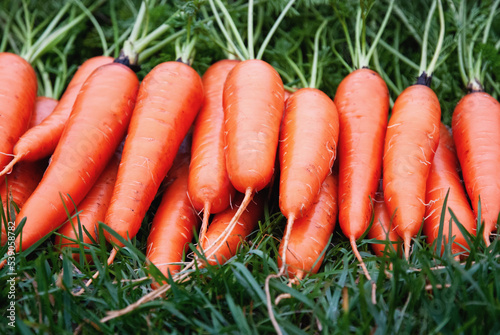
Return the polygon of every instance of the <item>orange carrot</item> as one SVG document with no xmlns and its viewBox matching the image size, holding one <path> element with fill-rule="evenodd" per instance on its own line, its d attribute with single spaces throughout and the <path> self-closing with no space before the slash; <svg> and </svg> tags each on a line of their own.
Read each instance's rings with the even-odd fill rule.
<svg viewBox="0 0 500 335">
<path fill-rule="evenodd" d="M 239 247 L 247 238 L 250 233 L 256 229 L 258 222 L 262 215 L 264 209 L 265 191 L 255 195 L 253 199 L 239 218 L 234 228 L 225 242 L 221 241 L 215 242 L 228 227 L 234 216 L 241 206 L 242 202 L 244 198 L 243 194 L 238 193 L 235 199 L 235 203 L 241 205 L 228 208 L 222 212 L 215 215 L 213 220 L 205 236 L 206 238 L 200 242 L 202 249 L 206 250 L 213 244 L 214 246 L 209 250 L 217 250 L 207 258 L 208 263 L 212 265 L 223 264 L 233 256 L 235 255 Z"/>
<path fill-rule="evenodd" d="M 337 196 L 338 196 L 338 176 L 328 175 L 322 184 L 320 192 L 315 198 L 314 202 L 311 207 L 302 218 L 296 220 L 291 231 L 286 256 L 288 274 L 292 277 L 302 279 L 305 273 L 317 273 L 322 263 L 324 256 L 322 253 L 325 249 L 334 229 L 337 220 L 338 208 Z M 280 256 L 283 253 L 284 243 L 282 239 L 279 249 Z M 282 267 L 282 258 L 278 258 L 278 266 Z M 285 230 L 285 236 L 288 234 Z"/>
<path fill-rule="evenodd" d="M 383 241 L 387 241 L 391 243 L 394 249 L 400 251 L 400 247 L 396 243 L 402 241 L 391 222 L 391 218 L 384 200 L 383 192 L 376 192 L 374 200 L 373 217 L 373 222 L 367 236 L 371 239 L 375 239 Z M 371 246 L 377 256 L 383 256 L 386 251 L 387 253 L 387 244 L 377 243 L 373 243 Z"/>
<path fill-rule="evenodd" d="M 406 88 L 399 96 L 394 105 L 391 118 L 388 125 L 384 151 L 383 166 L 383 180 L 385 201 L 390 214 L 394 213 L 393 223 L 399 236 L 403 238 L 406 258 L 409 258 L 411 238 L 418 233 L 423 221 L 425 210 L 426 181 L 430 171 L 433 158 L 439 142 L 439 133 L 441 110 L 437 96 L 427 85 L 417 84 Z"/>
<path fill-rule="evenodd" d="M 11 202 L 15 203 L 18 208 L 22 208 L 26 200 L 33 192 L 38 185 L 42 177 L 47 166 L 47 160 L 32 162 L 24 162 L 15 168 L 11 174 L 1 178 L 0 187 L 0 196 L 2 200 L 3 207 L 5 211 L 11 210 L 10 205 Z M 57 104 L 57 101 L 51 98 L 43 97 L 37 97 L 31 121 L 30 126 L 35 126 L 39 123 L 48 115 L 52 112 Z M 3 225 L 0 245 L 4 245 L 6 241 L 5 227 Z M 8 190 L 3 181 L 7 180 Z"/>
<path fill-rule="evenodd" d="M 353 249 L 357 249 L 355 241 L 363 235 L 371 221 L 372 213 L 370 198 L 373 199 L 378 188 L 382 165 L 383 150 L 389 107 L 389 94 L 387 86 L 381 77 L 374 71 L 367 69 L 359 69 L 349 74 L 339 85 L 334 100 L 339 112 L 340 127 L 339 150 L 339 196 L 341 200 L 339 206 L 339 223 L 343 232 L 349 239 L 353 245 Z"/>
<path fill-rule="evenodd" d="M 31 65 L 21 57 L 11 53 L 3 52 L 0 55 L 0 79 L 2 82 L 0 89 L 0 169 L 4 169 L 10 160 L 13 153 L 13 149 L 20 136 L 27 130 L 33 111 L 35 103 L 37 88 L 37 80 L 35 72 Z"/>
<path fill-rule="evenodd" d="M 161 183 L 171 166 L 177 151 L 203 102 L 203 88 L 200 76 L 189 66 L 180 62 L 165 62 L 155 67 L 142 81 L 137 98 L 137 103 L 133 113 L 123 151 L 122 159 L 109 208 L 106 214 L 105 223 L 124 238 L 133 238 L 139 230 L 142 221 Z M 109 233 L 105 233 L 108 241 L 121 245 L 118 240 L 112 237 Z"/>
<path fill-rule="evenodd" d="M 490 235 L 495 229 L 500 211 L 500 180 L 498 171 L 500 164 L 500 103 L 485 92 L 472 92 L 463 97 L 457 105 L 452 118 L 453 137 L 457 153 L 462 169 L 463 177 L 468 194 L 471 200 L 475 215 L 478 216 L 479 210 L 479 200 L 481 200 L 481 220 L 485 227 L 483 236 L 486 244 L 490 245 Z"/>
<path fill-rule="evenodd" d="M 455 223 L 451 222 L 451 215 L 448 209 L 452 210 L 460 222 L 468 232 L 475 235 L 476 225 L 473 213 L 468 201 L 458 173 L 460 167 L 456 153 L 452 137 L 445 125 L 441 123 L 439 144 L 434 157 L 426 188 L 426 202 L 428 205 L 426 211 L 426 217 L 424 222 L 423 231 L 427 238 L 427 243 L 432 244 L 438 237 L 442 210 L 446 196 L 449 190 L 443 228 L 442 227 L 443 241 L 443 251 L 444 245 L 451 238 L 448 236 L 450 225 L 452 225 L 451 234 L 455 237 L 452 247 L 452 253 L 460 253 L 466 251 L 467 243 L 462 233 Z"/>
<path fill-rule="evenodd" d="M 222 102 L 222 96 L 224 83 L 228 74 L 239 61 L 235 60 L 223 60 L 211 65 L 202 78 L 205 94 L 205 101 L 203 107 L 198 115 L 194 126 L 191 163 L 189 169 L 188 192 L 193 205 L 197 211 L 203 210 L 203 222 L 199 236 L 200 241 L 204 237 L 208 224 L 208 220 L 211 213 L 217 213 L 226 209 L 234 197 L 235 191 L 228 177 L 224 153 L 224 112 Z"/>
<path fill-rule="evenodd" d="M 284 90 L 282 81 L 276 70 L 269 64 L 261 60 L 251 59 L 242 62 L 235 66 L 228 76 L 224 86 L 223 99 L 225 126 L 225 154 L 227 171 L 232 184 L 238 191 L 245 194 L 245 198 L 221 239 L 221 242 L 231 232 L 239 218 L 250 202 L 254 193 L 261 190 L 271 182 L 274 171 L 275 160 L 279 137 L 279 131 L 284 105 Z"/>
<path fill-rule="evenodd" d="M 52 113 L 57 105 L 58 105 L 58 101 L 54 99 L 49 97 L 40 96 L 35 99 L 35 105 L 28 129 L 30 129 L 38 125 Z"/>
<path fill-rule="evenodd" d="M 89 192 L 78 206 L 78 219 L 75 217 L 64 224 L 57 232 L 64 236 L 56 235 L 55 244 L 61 247 L 78 248 L 79 244 L 71 240 L 79 240 L 86 244 L 92 243 L 92 240 L 97 241 L 98 237 L 97 227 L 98 223 L 104 221 L 106 211 L 108 209 L 117 175 L 120 158 L 116 153 L 111 159 Z M 78 261 L 80 256 L 80 253 L 73 253 L 73 258 Z M 82 236 L 79 235 L 79 222 L 82 230 Z M 87 254 L 87 260 L 91 261 L 91 256 Z M 92 239 L 87 235 L 85 230 L 91 235 Z"/>
<path fill-rule="evenodd" d="M 22 245 L 23 251 L 62 224 L 67 217 L 64 207 L 72 208 L 73 202 L 78 205 L 84 198 L 106 166 L 125 134 L 135 102 L 138 85 L 138 80 L 135 74 L 127 67 L 117 62 L 100 67 L 91 74 L 84 84 L 76 100 L 70 117 L 41 182 L 32 195 L 27 201 L 16 219 L 16 226 L 22 219 L 27 218 L 22 234 Z M 16 247 L 18 251 L 21 247 L 21 234 L 17 240 Z"/>
<path fill-rule="evenodd" d="M 176 179 L 169 185 L 155 214 L 147 244 L 147 252 L 146 257 L 151 262 L 167 277 L 176 273 L 180 270 L 180 265 L 171 263 L 180 263 L 185 252 L 194 235 L 194 230 L 198 228 L 199 224 L 198 216 L 191 203 L 187 193 L 188 187 L 189 162 L 179 166 L 176 170 Z M 156 288 L 159 284 L 155 283 L 152 286 Z"/>
<path fill-rule="evenodd" d="M 14 165 L 19 161 L 35 161 L 48 156 L 54 152 L 69 117 L 78 94 L 85 81 L 93 71 L 102 65 L 110 63 L 114 60 L 111 57 L 99 56 L 90 59 L 83 63 L 73 77 L 66 90 L 53 112 L 41 123 L 28 131 L 16 141 L 13 151 L 14 155 L 14 159 L 0 172 L 0 176 L 11 170 Z"/>
<path fill-rule="evenodd" d="M 332 100 L 320 90 L 312 88 L 302 88 L 291 95 L 287 100 L 283 125 L 280 136 L 279 158 L 280 162 L 280 197 L 279 202 L 281 211 L 288 221 L 282 249 L 282 265 L 286 264 L 287 245 L 295 220 L 301 218 L 308 213 L 319 193 L 324 180 L 330 173 L 335 159 L 339 134 L 339 127 L 337 110 Z"/>
</svg>

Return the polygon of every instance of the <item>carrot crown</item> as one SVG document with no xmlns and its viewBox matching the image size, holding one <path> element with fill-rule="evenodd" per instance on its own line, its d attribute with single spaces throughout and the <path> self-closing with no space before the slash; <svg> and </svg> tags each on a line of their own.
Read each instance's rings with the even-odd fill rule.
<svg viewBox="0 0 500 335">
<path fill-rule="evenodd" d="M 432 4 L 427 18 L 422 45 L 421 61 L 419 69 L 419 75 L 416 84 L 419 85 L 431 86 L 432 75 L 436 67 L 437 63 L 442 47 L 444 39 L 445 29 L 444 13 L 442 5 L 441 0 L 435 0 Z M 438 5 L 440 28 L 439 36 L 437 44 L 430 64 L 427 67 L 427 55 L 428 37 L 430 29 L 432 18 L 436 8 L 436 5 Z"/>
<path fill-rule="evenodd" d="M 484 24 L 479 26 L 472 36 L 471 40 L 467 42 L 467 27 L 474 26 L 475 16 L 478 11 L 470 10 L 470 17 L 467 17 L 467 9 L 466 1 L 462 0 L 460 4 L 457 23 L 459 24 L 460 34 L 458 40 L 458 56 L 460 73 L 464 84 L 470 92 L 477 92 L 484 91 L 483 85 L 488 64 L 488 62 L 483 62 L 483 50 L 480 50 L 475 61 L 473 56 L 474 48 L 482 30 L 483 36 L 481 42 L 483 46 L 487 44 L 490 30 L 493 19 L 496 13 L 496 10 L 500 3 L 500 0 L 496 0 L 491 6 L 488 17 Z M 493 47 L 498 51 L 500 48 L 500 41 Z M 489 75 L 490 81 L 493 81 Z"/>
</svg>

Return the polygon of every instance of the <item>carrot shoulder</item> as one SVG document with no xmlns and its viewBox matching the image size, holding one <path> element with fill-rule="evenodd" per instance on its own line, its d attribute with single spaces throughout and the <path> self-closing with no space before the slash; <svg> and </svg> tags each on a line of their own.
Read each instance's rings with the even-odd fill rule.
<svg viewBox="0 0 500 335">
<path fill-rule="evenodd" d="M 138 84 L 138 79 L 134 72 L 122 64 L 114 63 L 100 67 L 92 73 L 83 86 L 76 100 L 70 117 L 54 153 L 49 166 L 37 188 L 21 210 L 16 219 L 16 225 L 26 216 L 27 220 L 22 233 L 22 248 L 25 249 L 61 225 L 67 217 L 64 207 L 73 208 L 73 201 L 78 205 L 84 198 L 106 166 L 125 134 L 136 99 Z M 16 245 L 19 251 L 21 244 L 18 237 Z"/>
</svg>

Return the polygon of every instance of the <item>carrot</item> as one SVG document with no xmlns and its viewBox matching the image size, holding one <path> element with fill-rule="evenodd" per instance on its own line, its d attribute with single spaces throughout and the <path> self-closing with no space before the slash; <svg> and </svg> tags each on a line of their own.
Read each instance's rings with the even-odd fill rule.
<svg viewBox="0 0 500 335">
<path fill-rule="evenodd" d="M 269 184 L 272 178 L 279 136 L 279 129 L 284 106 L 284 90 L 282 81 L 276 70 L 266 62 L 259 60 L 246 60 L 235 66 L 228 76 L 224 85 L 223 98 L 225 126 L 225 149 L 226 165 L 230 181 L 239 192 L 244 193 L 245 197 L 228 228 L 228 233 L 232 229 L 250 202 L 255 192 L 260 191 Z"/>
<path fill-rule="evenodd" d="M 279 159 L 280 163 L 280 191 L 279 203 L 282 214 L 288 219 L 287 228 L 282 248 L 282 265 L 286 265 L 287 246 L 295 220 L 304 217 L 312 207 L 320 191 L 325 178 L 330 174 L 335 159 L 339 132 L 338 114 L 334 103 L 328 96 L 318 89 L 310 88 L 302 88 L 291 95 L 287 100 L 283 125 L 280 137 Z M 285 271 L 283 266 L 280 273 Z"/>
<path fill-rule="evenodd" d="M 84 84 L 74 104 L 72 112 L 51 160 L 50 164 L 39 185 L 25 204 L 16 218 L 16 226 L 22 219 L 27 218 L 21 235 L 17 239 L 16 248 L 24 250 L 62 224 L 66 217 L 64 206 L 72 209 L 74 203 L 78 205 L 89 191 L 111 158 L 123 137 L 134 106 L 138 85 L 138 80 L 135 74 L 127 67 L 118 63 L 112 63 L 98 68 L 89 77 Z"/>
<path fill-rule="evenodd" d="M 409 87 L 400 94 L 395 103 L 387 130 L 383 163 L 384 169 L 383 173 L 384 195 L 386 204 L 390 213 L 394 213 L 393 221 L 399 236 L 403 238 L 405 246 L 405 254 L 408 259 L 411 237 L 417 234 L 421 226 L 425 211 L 426 180 L 429 174 L 433 157 L 438 145 L 441 110 L 437 96 L 428 86 L 418 84 Z"/>
<path fill-rule="evenodd" d="M 444 205 L 444 201 L 448 192 L 447 207 L 452 210 L 460 222 L 469 233 L 474 234 L 476 227 L 474 216 L 463 187 L 460 180 L 459 171 L 460 167 L 456 153 L 452 137 L 445 125 L 441 123 L 439 145 L 437 149 L 433 160 L 426 187 L 426 202 L 428 205 L 426 211 L 426 216 L 423 227 L 423 231 L 427 238 L 427 243 L 432 244 L 438 237 L 442 210 Z M 451 224 L 451 236 L 455 237 L 452 246 L 452 250 L 453 254 L 466 252 L 467 242 L 460 230 L 455 224 L 451 222 L 451 215 L 446 208 L 442 230 L 443 238 L 442 247 L 451 238 L 449 235 Z M 444 251 L 444 247 L 439 249 Z"/>
<path fill-rule="evenodd" d="M 116 153 L 111 159 L 91 189 L 78 206 L 78 219 L 74 218 L 65 223 L 57 232 L 62 235 L 56 235 L 55 244 L 60 247 L 79 248 L 79 244 L 73 241 L 78 240 L 85 244 L 91 244 L 93 240 L 98 241 L 97 226 L 98 222 L 104 221 L 106 211 L 107 211 L 116 179 L 120 158 Z M 80 257 L 80 253 L 73 253 L 73 258 L 78 261 Z M 87 260 L 91 261 L 91 256 L 87 254 Z M 80 225 L 82 234 L 80 237 Z M 85 230 L 91 235 L 89 236 L 85 231 Z"/>
<path fill-rule="evenodd" d="M 395 230 L 395 228 L 392 224 L 391 218 L 384 200 L 383 192 L 376 192 L 375 194 L 373 210 L 373 222 L 368 234 L 368 238 L 389 242 L 395 250 L 400 251 L 399 243 L 401 239 Z M 378 243 L 374 243 L 370 245 L 377 256 L 382 256 L 387 253 L 388 248 L 387 244 Z"/>
<path fill-rule="evenodd" d="M 15 203 L 18 208 L 22 208 L 25 202 L 38 185 L 47 166 L 47 160 L 32 162 L 24 162 L 18 166 L 7 176 L 2 178 L 2 182 L 0 182 L 0 196 L 2 200 L 4 211 L 10 211 L 10 203 Z M 35 106 L 30 123 L 30 127 L 35 126 L 43 120 L 43 119 L 53 111 L 57 103 L 57 100 L 45 97 L 37 97 L 35 101 Z M 1 245 L 5 243 L 7 238 L 4 225 L 2 226 Z M 5 179 L 7 180 L 7 185 L 3 184 Z"/>
<path fill-rule="evenodd" d="M 11 53 L 3 52 L 0 55 L 0 79 L 2 83 L 0 87 L 0 139 L 0 169 L 3 169 L 8 163 L 13 153 L 13 149 L 15 144 L 19 138 L 28 128 L 35 103 L 37 88 L 37 80 L 35 72 L 31 65 L 21 57 Z"/>
<path fill-rule="evenodd" d="M 483 238 L 486 245 L 490 245 L 490 237 L 500 219 L 500 183 L 498 169 L 500 161 L 500 135 L 498 130 L 500 123 L 500 104 L 492 96 L 485 92 L 482 84 L 488 71 L 489 62 L 483 63 L 483 56 L 481 48 L 477 55 L 473 55 L 476 40 L 479 35 L 480 31 L 474 32 L 474 37 L 467 41 L 466 29 L 462 29 L 458 39 L 459 68 L 463 83 L 467 88 L 469 93 L 460 100 L 455 108 L 452 118 L 452 132 L 457 154 L 461 165 L 464 182 L 478 223 L 483 227 Z M 489 15 L 484 25 L 479 26 L 483 31 L 481 43 L 485 45 L 495 42 L 489 40 L 489 32 L 495 17 L 500 1 L 496 0 L 489 7 Z M 465 1 L 460 2 L 457 24 L 461 26 L 467 26 L 467 22 L 471 22 L 471 18 L 467 18 L 469 12 Z"/>
<path fill-rule="evenodd" d="M 122 159 L 109 208 L 106 214 L 105 223 L 124 238 L 133 238 L 138 231 L 145 214 L 149 207 L 161 183 L 171 166 L 177 151 L 196 115 L 203 101 L 203 89 L 200 76 L 189 66 L 180 62 L 166 62 L 157 66 L 147 74 L 141 84 L 137 98 L 137 103 L 133 113 L 123 151 Z M 119 241 L 106 232 L 106 237 L 108 241 L 121 245 Z"/>
<path fill-rule="evenodd" d="M 57 105 L 58 101 L 52 98 L 43 96 L 38 96 L 35 101 L 35 107 L 33 111 L 32 117 L 29 124 L 28 130 L 38 125 L 52 113 Z"/>
<path fill-rule="evenodd" d="M 295 221 L 290 236 L 286 253 L 286 257 L 278 258 L 278 266 L 282 267 L 282 259 L 286 259 L 288 272 L 291 277 L 302 279 L 305 273 L 317 273 L 322 263 L 324 257 L 323 253 L 333 232 L 337 220 L 338 208 L 337 195 L 338 197 L 338 176 L 328 175 L 322 184 L 320 192 L 316 197 L 313 204 L 303 217 Z M 285 243 L 283 239 L 279 248 L 279 253 L 282 255 Z"/>
<path fill-rule="evenodd" d="M 428 67 L 426 63 L 425 46 L 423 50 L 419 76 L 416 84 L 405 89 L 397 98 L 394 105 L 387 129 L 384 149 L 383 166 L 383 187 L 385 202 L 390 214 L 393 215 L 393 223 L 398 234 L 404 240 L 404 250 L 406 259 L 409 259 L 411 239 L 421 228 L 425 212 L 426 181 L 430 171 L 433 158 L 439 142 L 439 134 L 441 110 L 437 96 L 430 87 L 432 76 L 444 39 L 444 15 L 441 0 L 436 0 L 431 6 L 426 24 L 423 45 L 426 46 L 432 17 L 438 2 L 440 27 L 439 37 L 432 60 Z"/>
<path fill-rule="evenodd" d="M 500 160 L 500 132 L 498 131 L 500 123 L 500 104 L 495 99 L 485 92 L 472 92 L 463 97 L 457 105 L 452 116 L 452 123 L 453 137 L 459 161 L 462 168 L 463 177 L 468 194 L 471 200 L 475 215 L 479 217 L 479 200 L 481 204 L 481 220 L 484 225 L 483 237 L 488 246 L 490 242 L 490 235 L 494 231 L 500 212 L 500 181 L 498 171 Z"/>
<path fill-rule="evenodd" d="M 251 232 L 255 230 L 259 220 L 263 214 L 265 197 L 263 192 L 256 195 L 239 218 L 237 223 L 225 242 L 220 241 L 216 242 L 221 235 L 228 227 L 232 219 L 241 206 L 242 202 L 244 198 L 243 194 L 238 193 L 235 198 L 235 203 L 241 205 L 228 208 L 222 212 L 215 215 L 211 224 L 205 235 L 205 239 L 201 240 L 201 246 L 203 250 L 208 249 L 212 244 L 214 252 L 207 259 L 208 263 L 212 265 L 223 264 L 233 256 L 235 255 L 240 245 L 247 239 Z"/>
<path fill-rule="evenodd" d="M 222 102 L 222 96 L 224 83 L 228 74 L 239 61 L 235 60 L 223 60 L 212 64 L 202 78 L 205 94 L 205 102 L 196 119 L 194 126 L 191 163 L 189 169 L 188 192 L 193 205 L 197 211 L 203 210 L 203 222 L 199 236 L 199 240 L 203 239 L 208 225 L 208 221 L 211 213 L 217 213 L 226 209 L 234 197 L 235 191 L 228 177 L 224 153 L 224 112 Z"/>
<path fill-rule="evenodd" d="M 147 250 L 146 257 L 152 263 L 167 277 L 176 273 L 180 270 L 180 265 L 174 264 L 182 261 L 183 255 L 187 250 L 188 244 L 192 241 L 194 234 L 194 230 L 198 228 L 199 224 L 199 220 L 197 214 L 192 205 L 188 196 L 188 185 L 189 161 L 177 167 L 176 178 L 168 187 L 156 212 L 151 228 L 147 243 Z M 157 288 L 158 284 L 154 282 L 153 287 Z"/>
<path fill-rule="evenodd" d="M 10 171 L 15 164 L 19 161 L 35 161 L 48 156 L 52 154 L 57 145 L 69 117 L 77 96 L 85 81 L 93 71 L 102 65 L 113 62 L 113 57 L 98 56 L 90 59 L 83 63 L 73 77 L 66 90 L 53 113 L 37 126 L 32 128 L 21 136 L 13 148 L 14 158 L 0 173 L 0 176 Z"/>
<path fill-rule="evenodd" d="M 339 204 L 339 224 L 344 234 L 350 241 L 352 249 L 368 278 L 370 277 L 357 248 L 356 242 L 368 228 L 372 217 L 372 207 L 370 199 L 374 199 L 379 183 L 382 166 L 382 161 L 389 106 L 389 94 L 387 86 L 382 78 L 374 71 L 364 68 L 353 72 L 343 79 L 338 88 L 334 100 L 339 112 L 340 129 L 339 148 L 339 196 L 341 200 Z"/>
</svg>

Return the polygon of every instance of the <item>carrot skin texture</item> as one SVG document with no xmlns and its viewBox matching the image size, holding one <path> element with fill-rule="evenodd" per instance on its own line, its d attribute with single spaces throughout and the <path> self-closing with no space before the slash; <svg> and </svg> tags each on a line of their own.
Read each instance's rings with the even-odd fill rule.
<svg viewBox="0 0 500 335">
<path fill-rule="evenodd" d="M 58 101 L 52 98 L 48 97 L 38 96 L 35 101 L 35 105 L 28 129 L 30 129 L 38 125 L 53 112 L 58 103 Z"/>
<path fill-rule="evenodd" d="M 189 164 L 183 164 L 176 172 L 176 178 L 169 186 L 165 192 L 159 207 L 154 217 L 147 244 L 147 252 L 146 257 L 151 262 L 168 278 L 169 272 L 173 275 L 180 270 L 180 265 L 167 264 L 181 262 L 183 254 L 187 249 L 188 245 L 193 239 L 195 229 L 198 229 L 200 221 L 198 216 L 190 201 L 187 193 L 188 185 Z"/>
<path fill-rule="evenodd" d="M 210 203 L 210 213 L 217 213 L 227 208 L 234 197 L 235 191 L 229 179 L 227 171 L 224 150 L 224 112 L 222 102 L 223 87 L 228 74 L 240 61 L 234 60 L 223 60 L 211 65 L 202 78 L 205 94 L 204 104 L 197 117 L 194 125 L 191 163 L 189 169 L 189 195 L 195 209 L 199 211 L 203 209 L 206 203 Z"/>
<path fill-rule="evenodd" d="M 2 82 L 0 86 L 0 139 L 0 171 L 6 166 L 12 158 L 13 149 L 20 136 L 27 130 L 34 109 L 37 89 L 37 80 L 35 72 L 31 65 L 21 57 L 11 53 L 3 52 L 0 55 L 0 78 Z"/>
<path fill-rule="evenodd" d="M 249 204 L 247 208 L 240 217 L 236 225 L 227 240 L 220 241 L 211 248 L 206 250 L 222 233 L 226 228 L 238 209 L 239 205 L 230 207 L 214 216 L 213 220 L 208 229 L 204 239 L 200 242 L 202 250 L 205 250 L 207 255 L 219 247 L 222 242 L 223 244 L 211 257 L 207 259 L 208 263 L 212 265 L 223 264 L 233 256 L 235 255 L 238 248 L 242 242 L 246 240 L 248 235 L 257 228 L 258 221 L 262 217 L 264 209 L 265 191 L 255 195 L 253 199 Z M 241 204 L 243 198 L 243 194 L 237 193 L 234 203 Z"/>
<path fill-rule="evenodd" d="M 431 163 L 438 145 L 441 113 L 439 102 L 436 95 L 429 87 L 422 85 L 413 85 L 404 90 L 396 100 L 388 126 L 386 136 L 383 161 L 383 181 L 385 202 L 391 216 L 393 215 L 393 223 L 399 236 L 409 242 L 410 238 L 419 232 L 425 213 L 425 196 L 426 182 L 431 167 Z"/>
<path fill-rule="evenodd" d="M 189 66 L 179 62 L 165 62 L 155 67 L 142 81 L 137 98 L 137 103 L 133 113 L 123 151 L 122 159 L 110 206 L 106 215 L 105 223 L 107 224 L 124 238 L 135 236 L 139 229 L 142 221 L 162 181 L 170 168 L 181 143 L 193 122 L 203 102 L 204 97 L 202 82 L 200 76 Z M 121 245 L 116 239 L 106 233 L 107 240 Z"/>
<path fill-rule="evenodd" d="M 284 107 L 284 90 L 282 81 L 277 71 L 266 62 L 258 60 L 246 60 L 235 66 L 228 76 L 224 85 L 223 100 L 225 124 L 225 151 L 227 171 L 232 184 L 240 193 L 245 193 L 247 189 L 258 191 L 267 186 L 272 178 L 279 137 L 279 130 Z"/>
<path fill-rule="evenodd" d="M 495 229 L 500 209 L 500 127 L 500 103 L 488 94 L 483 92 L 476 92 L 465 95 L 457 105 L 452 116 L 452 127 L 455 146 L 460 163 L 467 192 L 471 201 L 476 217 L 478 213 L 479 196 L 481 200 L 481 219 L 485 226 L 483 235 L 485 240 L 489 242 L 490 235 Z"/>
<path fill-rule="evenodd" d="M 301 218 L 296 220 L 292 229 L 288 245 L 288 249 L 286 258 L 288 274 L 292 277 L 300 277 L 305 273 L 317 273 L 322 263 L 324 255 L 320 255 L 326 247 L 336 225 L 338 210 L 338 176 L 328 175 L 322 184 L 320 192 L 315 198 L 314 202 L 308 212 Z M 279 255 L 283 254 L 284 241 L 282 240 L 279 249 Z M 278 256 L 278 265 L 281 269 L 282 263 L 282 259 Z"/>
<path fill-rule="evenodd" d="M 322 183 L 330 173 L 335 159 L 339 134 L 338 114 L 334 103 L 328 96 L 319 90 L 311 88 L 303 88 L 293 93 L 286 102 L 285 117 L 280 136 L 279 158 L 280 162 L 280 190 L 279 202 L 281 211 L 287 219 L 291 214 L 296 218 L 300 218 L 308 212 L 320 191 Z"/>
<path fill-rule="evenodd" d="M 95 69 L 101 66 L 112 62 L 114 58 L 103 56 L 97 56 L 88 60 L 81 65 L 71 80 L 55 109 L 40 125 L 29 130 L 19 139 L 14 148 L 14 154 L 22 156 L 21 160 L 30 161 L 35 161 L 51 155 L 54 151 L 62 134 L 69 117 L 78 94 L 85 81 Z"/>
<path fill-rule="evenodd" d="M 384 200 L 383 192 L 375 192 L 373 215 L 374 217 L 372 225 L 367 235 L 369 239 L 385 240 L 391 243 L 395 250 L 399 253 L 401 249 L 397 243 L 401 242 L 401 238 L 397 233 L 393 224 L 391 224 L 391 217 Z M 377 256 L 383 256 L 387 246 L 386 244 L 374 243 L 370 245 Z"/>
<path fill-rule="evenodd" d="M 346 237 L 358 239 L 367 229 L 372 216 L 372 206 L 369 198 L 374 199 L 379 183 L 382 167 L 382 162 L 389 107 L 389 94 L 387 86 L 382 78 L 374 71 L 367 69 L 359 69 L 349 74 L 338 86 L 334 101 L 339 113 L 340 131 L 338 154 L 339 165 L 339 224 Z"/>
<path fill-rule="evenodd" d="M 79 215 L 78 215 L 82 229 L 83 236 L 79 237 L 79 231 L 78 220 L 76 217 L 72 220 L 65 223 L 57 232 L 67 237 L 56 236 L 55 242 L 56 246 L 75 248 L 79 248 L 78 244 L 70 240 L 80 240 L 84 243 L 90 244 L 92 241 L 83 228 L 84 227 L 91 235 L 94 240 L 98 242 L 97 226 L 99 221 L 104 221 L 105 215 L 108 208 L 116 179 L 118 168 L 120 161 L 119 155 L 115 154 L 111 159 L 95 183 L 92 188 L 78 206 Z M 80 254 L 75 252 L 72 257 L 78 261 Z M 91 256 L 87 254 L 87 260 L 91 261 Z"/>
<path fill-rule="evenodd" d="M 125 134 L 135 102 L 138 86 L 138 79 L 134 72 L 122 64 L 113 63 L 100 67 L 92 73 L 83 86 L 78 96 L 67 124 L 40 184 L 25 204 L 16 219 L 16 226 L 24 217 L 28 217 L 23 230 L 22 248 L 27 248 L 63 223 L 67 217 L 61 198 L 60 193 L 67 208 L 73 208 L 73 204 L 67 195 L 78 205 L 82 201 L 108 163 Z M 18 239 L 16 246 L 19 250 L 21 244 Z"/>
<path fill-rule="evenodd" d="M 5 211 L 10 207 L 6 204 L 10 203 L 10 195 L 12 201 L 21 209 L 27 199 L 37 187 L 42 177 L 47 166 L 47 160 L 32 162 L 22 162 L 12 170 L 10 174 L 0 177 L 0 195 Z M 53 111 L 57 104 L 57 100 L 46 97 L 37 97 L 35 101 L 35 106 L 30 123 L 30 128 L 38 124 Z M 4 245 L 6 241 L 5 226 L 2 225 L 2 230 L 1 245 Z M 7 178 L 9 190 L 5 186 L 4 180 Z"/>
<path fill-rule="evenodd" d="M 444 250 L 444 245 L 449 239 L 449 225 L 452 225 L 451 235 L 455 237 L 451 252 L 456 253 L 467 251 L 459 245 L 467 247 L 467 243 L 460 230 L 454 222 L 450 222 L 451 216 L 448 208 L 452 210 L 462 225 L 466 228 L 469 233 L 475 235 L 476 225 L 474 216 L 463 187 L 460 180 L 459 171 L 460 167 L 455 148 L 452 136 L 444 124 L 441 124 L 439 145 L 435 154 L 429 176 L 427 180 L 426 197 L 426 202 L 428 205 L 426 209 L 426 218 L 424 222 L 423 232 L 427 237 L 427 243 L 432 244 L 438 237 L 441 214 L 447 192 L 449 191 L 443 229 L 443 252 Z"/>
</svg>

